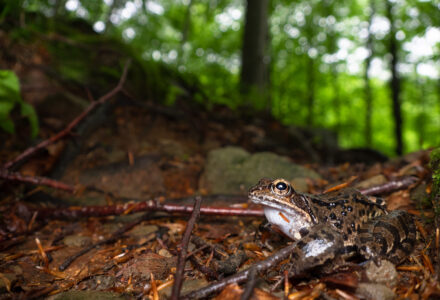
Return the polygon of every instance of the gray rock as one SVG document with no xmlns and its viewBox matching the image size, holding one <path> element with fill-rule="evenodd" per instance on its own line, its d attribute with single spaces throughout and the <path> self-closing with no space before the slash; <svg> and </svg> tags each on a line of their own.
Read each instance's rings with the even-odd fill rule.
<svg viewBox="0 0 440 300">
<path fill-rule="evenodd" d="M 49 300 L 84 300 L 93 299 L 110 300 L 129 299 L 119 294 L 111 292 L 97 291 L 79 291 L 71 290 L 73 291 L 69 291 L 58 294 L 47 298 Z"/>
<path fill-rule="evenodd" d="M 208 285 L 208 282 L 204 279 L 196 279 L 192 280 L 186 280 L 184 281 L 182 286 L 181 293 L 182 296 L 196 290 Z M 159 292 L 160 298 L 167 299 L 171 296 L 172 286 L 168 286 Z"/>
<path fill-rule="evenodd" d="M 368 279 L 371 282 L 387 284 L 388 286 L 392 286 L 396 284 L 398 275 L 396 268 L 394 264 L 387 260 L 381 260 L 378 267 L 373 261 L 369 261 L 366 266 L 365 272 Z"/>
<path fill-rule="evenodd" d="M 390 300 L 394 299 L 396 295 L 395 294 L 391 289 L 386 286 L 382 284 L 372 283 L 360 283 L 356 289 L 356 293 L 363 296 L 364 298 L 372 300 L 380 299 L 383 300 Z"/>
<path fill-rule="evenodd" d="M 283 178 L 290 180 L 297 178 L 305 178 L 318 179 L 321 177 L 314 171 L 293 163 L 286 157 L 269 152 L 263 152 L 251 154 L 239 147 L 227 147 L 213 150 L 208 155 L 204 172 L 201 177 L 199 187 L 209 193 L 218 194 L 245 194 L 251 186 L 255 185 L 262 177 L 272 178 Z"/>
<path fill-rule="evenodd" d="M 92 240 L 91 238 L 87 236 L 75 235 L 70 235 L 65 237 L 64 236 L 63 242 L 66 246 L 70 246 L 81 247 L 91 244 Z"/>
<path fill-rule="evenodd" d="M 149 234 L 158 230 L 158 226 L 154 225 L 139 225 L 135 227 L 130 231 L 129 230 L 129 235 L 130 235 L 136 238 L 141 238 L 145 237 Z"/>
<path fill-rule="evenodd" d="M 387 178 L 382 174 L 378 174 L 378 175 L 371 177 L 365 180 L 360 182 L 355 185 L 355 188 L 360 189 L 364 189 L 383 184 L 387 182 Z"/>
</svg>

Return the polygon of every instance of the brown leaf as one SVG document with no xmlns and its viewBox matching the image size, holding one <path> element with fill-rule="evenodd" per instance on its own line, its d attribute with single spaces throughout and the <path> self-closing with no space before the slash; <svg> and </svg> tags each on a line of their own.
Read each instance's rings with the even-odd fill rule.
<svg viewBox="0 0 440 300">
<path fill-rule="evenodd" d="M 239 300 L 244 290 L 239 286 L 236 284 L 230 284 L 216 297 L 213 299 L 218 300 Z M 273 300 L 278 299 L 280 298 L 274 296 L 269 293 L 257 288 L 255 288 L 253 294 L 250 299 L 253 300 Z"/>
</svg>

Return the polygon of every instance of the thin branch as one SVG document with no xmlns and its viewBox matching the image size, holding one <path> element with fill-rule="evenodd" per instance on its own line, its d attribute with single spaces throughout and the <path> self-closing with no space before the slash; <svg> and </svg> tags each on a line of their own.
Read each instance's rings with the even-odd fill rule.
<svg viewBox="0 0 440 300">
<path fill-rule="evenodd" d="M 17 172 L 11 172 L 6 169 L 0 169 L 0 178 L 5 180 L 18 182 L 25 183 L 30 183 L 35 185 L 39 185 L 48 186 L 57 189 L 67 191 L 72 193 L 75 191 L 75 187 L 59 181 L 44 177 L 32 176 L 28 176 L 22 175 Z"/>
<path fill-rule="evenodd" d="M 389 193 L 393 192 L 407 188 L 418 181 L 419 180 L 417 177 L 413 176 L 406 176 L 408 177 L 404 177 L 397 180 L 393 180 L 383 184 L 360 190 L 361 193 L 365 195 L 376 195 Z"/>
<path fill-rule="evenodd" d="M 236 274 L 222 280 L 216 282 L 203 288 L 183 296 L 181 299 L 197 299 L 204 298 L 225 288 L 227 285 L 235 283 L 236 284 L 246 281 L 252 268 L 254 268 L 256 272 L 262 272 L 267 270 L 275 266 L 283 260 L 287 258 L 297 246 L 296 241 L 288 246 L 280 250 L 265 260 L 259 262 L 255 264 L 249 268 Z"/>
<path fill-rule="evenodd" d="M 83 217 L 101 217 L 113 215 L 119 215 L 147 211 L 160 211 L 170 213 L 192 214 L 193 210 L 193 206 L 173 204 L 161 204 L 153 200 L 146 201 L 135 203 L 130 203 L 102 206 L 92 206 L 57 208 L 42 208 L 37 210 L 39 219 L 51 218 L 54 219 L 77 219 Z M 263 216 L 264 214 L 263 209 L 252 209 L 228 207 L 201 207 L 200 212 L 204 215 L 231 216 Z M 201 197 L 204 199 L 209 199 L 209 197 Z"/>
<path fill-rule="evenodd" d="M 217 272 L 211 268 L 199 263 L 195 256 L 191 255 L 191 256 L 188 255 L 187 257 L 191 262 L 197 270 L 204 274 L 207 278 L 209 280 L 215 280 L 219 279 L 219 276 Z"/>
<path fill-rule="evenodd" d="M 248 277 L 248 281 L 242 294 L 240 298 L 240 300 L 250 300 L 254 292 L 254 289 L 256 285 L 256 281 L 257 275 L 256 268 L 252 267 L 251 266 Z"/>
<path fill-rule="evenodd" d="M 43 141 L 36 146 L 30 147 L 23 152 L 15 158 L 4 165 L 2 168 L 9 169 L 21 161 L 28 158 L 36 153 L 40 150 L 69 135 L 76 126 L 92 111 L 98 106 L 102 104 L 107 101 L 120 91 L 121 91 L 126 80 L 130 61 L 127 61 L 124 67 L 123 72 L 119 81 L 116 87 L 112 90 L 92 103 L 77 117 L 63 130 L 57 134 Z"/>
<path fill-rule="evenodd" d="M 173 285 L 170 300 L 178 300 L 180 297 L 180 292 L 183 282 L 184 270 L 186 259 L 189 241 L 190 241 L 191 233 L 196 221 L 200 214 L 200 209 L 202 198 L 200 197 L 196 197 L 192 213 L 184 233 L 180 247 L 179 254 L 177 262 L 177 267 L 175 275 L 174 285 Z"/>
</svg>

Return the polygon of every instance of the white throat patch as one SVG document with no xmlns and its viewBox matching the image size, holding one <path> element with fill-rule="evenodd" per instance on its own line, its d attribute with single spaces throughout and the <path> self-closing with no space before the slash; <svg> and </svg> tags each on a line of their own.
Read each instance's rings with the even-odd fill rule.
<svg viewBox="0 0 440 300">
<path fill-rule="evenodd" d="M 304 228 L 306 229 L 311 226 L 304 218 L 299 215 L 295 215 L 289 214 L 281 210 L 275 208 L 269 207 L 264 207 L 264 212 L 267 219 L 270 223 L 275 225 L 286 235 L 292 239 L 297 240 L 301 239 L 300 230 Z"/>
</svg>

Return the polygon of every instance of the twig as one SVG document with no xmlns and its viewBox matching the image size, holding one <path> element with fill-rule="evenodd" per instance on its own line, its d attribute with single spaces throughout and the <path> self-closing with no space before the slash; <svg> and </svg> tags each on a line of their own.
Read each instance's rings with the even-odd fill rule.
<svg viewBox="0 0 440 300">
<path fill-rule="evenodd" d="M 297 246 L 297 243 L 295 242 L 284 248 L 283 248 L 265 260 L 255 264 L 250 268 L 224 279 L 216 282 L 203 288 L 183 296 L 181 299 L 198 299 L 206 297 L 211 294 L 220 291 L 228 285 L 234 283 L 238 284 L 247 280 L 251 268 L 255 268 L 255 272 L 262 272 L 267 270 L 275 266 L 283 260 L 287 258 Z"/>
<path fill-rule="evenodd" d="M 388 193 L 407 188 L 418 181 L 418 178 L 413 176 L 407 176 L 397 180 L 390 181 L 384 184 L 360 190 L 361 193 L 365 195 L 375 195 Z"/>
<path fill-rule="evenodd" d="M 173 285 L 170 300 L 178 300 L 180 297 L 180 292 L 183 282 L 184 270 L 187 253 L 189 241 L 190 241 L 191 233 L 196 221 L 200 214 L 200 209 L 202 198 L 200 197 L 196 197 L 192 214 L 188 222 L 181 242 L 179 254 L 177 262 L 177 267 L 175 275 L 174 285 Z"/>
<path fill-rule="evenodd" d="M 191 262 L 197 270 L 198 270 L 206 276 L 208 280 L 216 280 L 220 279 L 217 277 L 219 277 L 217 272 L 209 267 L 206 266 L 201 264 L 197 261 L 196 257 L 192 255 L 190 256 L 188 255 L 187 257 Z"/>
<path fill-rule="evenodd" d="M 72 193 L 75 191 L 75 187 L 59 181 L 44 177 L 32 176 L 28 176 L 22 175 L 17 172 L 11 172 L 6 169 L 0 169 L 0 178 L 5 180 L 12 181 L 30 183 L 35 185 L 39 185 L 48 186 L 57 189 L 67 191 Z"/>
<path fill-rule="evenodd" d="M 134 221 L 126 225 L 118 230 L 114 233 L 113 233 L 111 237 L 107 239 L 91 245 L 81 250 L 67 259 L 59 266 L 59 270 L 62 271 L 66 270 L 74 260 L 92 250 L 93 249 L 105 244 L 112 243 L 119 239 L 125 232 L 131 229 L 137 225 L 144 220 L 145 220 L 148 215 L 148 213 L 142 216 Z"/>
<path fill-rule="evenodd" d="M 202 238 L 198 236 L 194 236 L 191 240 L 192 243 L 199 247 L 205 247 L 210 251 L 214 251 L 214 257 L 218 259 L 224 259 L 229 257 L 230 256 L 220 249 L 220 246 L 216 244 L 214 245 L 210 243 L 209 243 Z"/>
<path fill-rule="evenodd" d="M 240 300 L 247 300 L 251 298 L 254 292 L 254 290 L 256 283 L 256 274 L 257 276 L 256 268 L 251 266 L 248 277 L 248 281 L 242 294 L 240 298 Z"/>
<path fill-rule="evenodd" d="M 76 126 L 92 111 L 98 106 L 102 104 L 111 98 L 120 91 L 121 91 L 125 82 L 127 75 L 130 62 L 128 60 L 124 67 L 123 72 L 119 81 L 116 87 L 112 90 L 92 103 L 77 117 L 63 130 L 57 134 L 43 141 L 36 146 L 30 147 L 23 152 L 12 160 L 6 163 L 3 167 L 5 169 L 9 169 L 15 165 L 19 162 L 35 154 L 40 150 L 69 135 Z"/>
<path fill-rule="evenodd" d="M 161 211 L 171 213 L 189 214 L 193 212 L 193 207 L 188 205 L 168 204 L 161 204 L 154 200 L 142 201 L 144 202 L 119 204 L 114 205 L 102 206 L 66 207 L 68 208 L 46 208 L 38 209 L 38 218 L 41 219 L 49 218 L 58 219 L 76 219 L 82 217 L 101 217 L 113 215 L 119 215 L 127 213 L 134 213 L 144 211 Z M 201 207 L 200 212 L 204 215 L 231 216 L 263 216 L 264 214 L 263 209 L 250 209 L 227 207 Z M 201 197 L 204 199 L 210 197 Z"/>
</svg>

